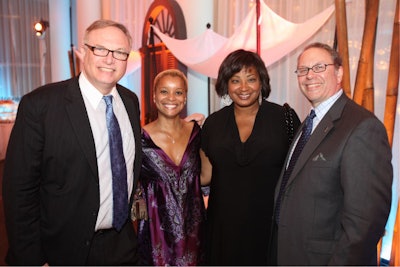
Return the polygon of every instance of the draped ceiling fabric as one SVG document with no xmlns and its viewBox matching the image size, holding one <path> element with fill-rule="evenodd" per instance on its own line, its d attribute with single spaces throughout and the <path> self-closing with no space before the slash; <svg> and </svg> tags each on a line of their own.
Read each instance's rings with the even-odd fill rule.
<svg viewBox="0 0 400 267">
<path fill-rule="evenodd" d="M 220 35 L 209 29 L 199 36 L 190 39 L 180 40 L 172 38 L 164 34 L 158 29 L 152 26 L 155 33 L 161 39 L 176 58 L 191 69 L 211 78 L 217 78 L 218 70 L 220 65 L 225 57 L 232 51 L 242 48 L 247 50 L 256 51 L 257 44 L 256 13 L 256 6 L 254 6 L 241 24 L 230 38 Z M 274 63 L 292 51 L 306 41 L 320 29 L 334 12 L 334 3 L 323 11 L 303 23 L 293 23 L 284 19 L 275 13 L 262 1 L 260 1 L 260 17 L 259 21 L 261 30 L 260 45 L 261 49 L 260 54 L 266 65 L 268 66 Z M 141 67 L 140 51 L 131 51 L 131 56 L 129 56 L 126 74 L 131 74 Z M 80 59 L 83 59 L 81 53 L 75 49 L 76 56 Z"/>
<path fill-rule="evenodd" d="M 153 27 L 154 31 L 177 59 L 190 68 L 202 74 L 212 78 L 217 78 L 218 70 L 221 63 L 228 54 L 233 51 L 242 48 L 247 50 L 256 51 L 257 44 L 256 35 L 256 6 L 254 6 L 245 19 L 230 38 L 226 38 L 208 29 L 206 32 L 192 39 L 180 40 L 172 38 L 162 33 L 155 27 Z M 287 21 L 275 13 L 262 1 L 260 1 L 260 17 L 259 21 L 261 30 L 260 54 L 267 66 L 271 65 L 289 53 L 307 40 L 321 28 L 333 13 L 334 9 L 334 5 L 332 5 L 320 13 L 306 21 L 298 24 Z"/>
</svg>

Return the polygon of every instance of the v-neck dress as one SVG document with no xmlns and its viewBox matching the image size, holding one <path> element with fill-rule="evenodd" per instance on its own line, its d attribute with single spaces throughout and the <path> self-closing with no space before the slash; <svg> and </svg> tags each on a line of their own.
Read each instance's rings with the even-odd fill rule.
<svg viewBox="0 0 400 267">
<path fill-rule="evenodd" d="M 288 135 L 285 120 L 284 107 L 264 100 L 256 116 L 252 132 L 246 142 L 241 142 L 234 114 L 233 105 L 225 107 L 209 116 L 202 127 L 202 134 L 201 146 L 212 165 L 212 175 L 207 213 L 207 260 L 206 264 L 213 265 L 268 265 L 267 250 L 271 227 L 275 187 L 284 163 L 289 146 Z M 299 125 L 297 114 L 295 125 Z"/>
<path fill-rule="evenodd" d="M 173 265 L 177 266 L 200 265 L 204 263 L 204 233 L 205 211 L 200 182 L 200 159 L 199 155 L 200 141 L 200 128 L 195 122 L 190 138 L 180 164 L 176 165 L 170 157 L 159 147 L 153 142 L 149 134 L 143 129 L 142 134 L 142 143 L 143 157 L 140 182 L 148 210 L 149 220 L 140 220 L 138 229 L 139 251 L 144 265 Z"/>
</svg>

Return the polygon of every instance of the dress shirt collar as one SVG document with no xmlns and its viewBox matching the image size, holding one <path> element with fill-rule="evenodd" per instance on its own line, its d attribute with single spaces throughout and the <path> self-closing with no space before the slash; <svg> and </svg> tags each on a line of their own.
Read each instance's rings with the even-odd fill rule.
<svg viewBox="0 0 400 267">
<path fill-rule="evenodd" d="M 100 93 L 89 81 L 86 77 L 83 72 L 82 72 L 79 78 L 79 84 L 81 92 L 87 99 L 91 106 L 95 109 L 98 107 L 102 100 L 103 94 Z M 116 99 L 118 94 L 115 85 L 111 90 L 110 94 L 113 95 L 113 98 Z"/>
<path fill-rule="evenodd" d="M 343 92 L 343 90 L 341 89 L 329 98 L 326 100 L 322 102 L 315 108 L 314 109 L 316 114 L 316 118 L 317 118 L 319 122 L 325 115 L 337 100 L 342 94 Z"/>
</svg>

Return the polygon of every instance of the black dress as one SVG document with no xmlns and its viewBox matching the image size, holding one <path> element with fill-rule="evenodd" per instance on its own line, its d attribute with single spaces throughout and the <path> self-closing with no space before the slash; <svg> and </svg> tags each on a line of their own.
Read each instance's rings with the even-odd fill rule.
<svg viewBox="0 0 400 267">
<path fill-rule="evenodd" d="M 207 215 L 207 265 L 267 265 L 267 250 L 271 227 L 271 219 L 273 210 L 274 192 L 289 146 L 287 127 L 283 107 L 264 100 L 257 114 L 251 135 L 245 143 L 241 142 L 237 126 L 235 121 L 233 105 L 224 108 L 210 115 L 205 122 L 202 131 L 202 148 L 210 160 L 212 167 L 212 176 Z M 294 114 L 294 121 L 295 131 L 300 123 L 298 117 Z"/>
</svg>

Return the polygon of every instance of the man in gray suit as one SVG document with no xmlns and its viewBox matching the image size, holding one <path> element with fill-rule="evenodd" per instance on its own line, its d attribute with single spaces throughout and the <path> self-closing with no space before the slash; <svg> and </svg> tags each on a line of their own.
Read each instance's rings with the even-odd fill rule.
<svg viewBox="0 0 400 267">
<path fill-rule="evenodd" d="M 3 186 L 4 207 L 9 246 L 6 262 L 10 265 L 133 265 L 138 264 L 137 239 L 129 214 L 129 208 L 137 181 L 141 164 L 141 148 L 139 102 L 137 96 L 131 91 L 117 83 L 125 73 L 131 45 L 131 37 L 125 26 L 109 20 L 99 20 L 90 25 L 86 31 L 82 48 L 83 58 L 83 70 L 79 77 L 43 86 L 24 96 L 21 100 L 15 124 L 9 142 L 5 163 Z M 126 170 L 123 180 L 127 186 L 122 194 L 112 190 L 112 179 L 114 172 L 111 161 L 106 113 L 106 103 L 103 96 L 112 97 L 112 107 L 121 132 L 124 160 L 118 161 Z M 123 196 L 120 224 L 114 224 L 113 196 Z"/>
<path fill-rule="evenodd" d="M 296 157 L 297 161 L 292 165 L 290 174 L 283 170 L 275 191 L 275 224 L 272 244 L 277 265 L 377 265 L 377 245 L 384 232 L 391 204 L 391 191 L 393 172 L 391 161 L 391 151 L 384 126 L 373 114 L 358 105 L 348 98 L 341 88 L 343 70 L 340 57 L 337 52 L 327 45 L 319 43 L 315 43 L 306 47 L 299 57 L 296 71 L 300 89 L 311 104 L 316 116 L 312 120 L 312 133 L 298 157 L 294 151 L 302 131 L 297 133 L 286 161 L 286 168 L 290 165 L 291 158 Z"/>
</svg>

